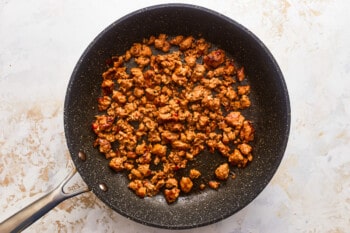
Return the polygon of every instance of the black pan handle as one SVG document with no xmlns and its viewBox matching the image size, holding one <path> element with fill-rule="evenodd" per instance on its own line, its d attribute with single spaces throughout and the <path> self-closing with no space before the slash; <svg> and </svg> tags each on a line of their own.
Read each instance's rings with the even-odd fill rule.
<svg viewBox="0 0 350 233">
<path fill-rule="evenodd" d="M 78 171 L 74 168 L 60 184 L 55 188 L 45 195 L 13 215 L 7 219 L 0 223 L 0 233 L 19 232 L 23 230 L 29 226 L 63 201 L 67 199 L 91 190 L 87 187 L 82 187 L 77 190 L 72 191 L 71 193 L 67 193 L 64 191 L 64 187 Z"/>
</svg>

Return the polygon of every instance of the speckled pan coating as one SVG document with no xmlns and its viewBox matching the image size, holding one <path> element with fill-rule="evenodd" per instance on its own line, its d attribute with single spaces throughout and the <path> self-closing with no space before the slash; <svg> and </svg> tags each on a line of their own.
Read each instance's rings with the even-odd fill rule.
<svg viewBox="0 0 350 233">
<path fill-rule="evenodd" d="M 146 8 L 132 13 L 118 20 L 101 32 L 83 53 L 74 70 L 69 83 L 66 96 L 64 114 L 64 123 L 67 142 L 71 156 L 81 176 L 97 197 L 113 209 L 124 216 L 144 224 L 162 228 L 177 229 L 191 228 L 211 224 L 232 215 L 250 203 L 266 186 L 272 178 L 280 163 L 287 144 L 290 125 L 290 105 L 287 89 L 281 72 L 274 58 L 261 41 L 248 30 L 233 20 L 213 11 L 196 6 L 180 4 L 167 4 Z M 108 168 L 108 161 L 92 146 L 95 136 L 91 129 L 91 124 L 97 112 L 96 100 L 100 93 L 101 74 L 106 68 L 105 61 L 113 55 L 122 54 L 135 42 L 160 33 L 165 33 L 171 35 L 200 35 L 210 42 L 220 47 L 233 56 L 236 60 L 245 67 L 248 80 L 251 86 L 251 97 L 253 105 L 249 110 L 243 113 L 253 121 L 256 129 L 256 138 L 253 144 L 254 151 L 254 161 L 246 168 L 242 170 L 236 169 L 237 179 L 229 179 L 217 192 L 208 188 L 203 191 L 197 190 L 186 196 L 180 197 L 176 203 L 168 205 L 161 195 L 151 198 L 140 199 L 131 191 L 127 187 L 128 181 L 125 174 L 117 174 Z M 193 163 L 203 169 L 209 171 L 203 175 L 205 179 L 209 179 L 212 174 L 214 167 L 223 161 L 219 156 L 205 154 Z M 79 160 L 78 154 L 81 150 L 87 157 L 86 161 Z M 106 183 L 108 191 L 100 191 L 99 183 Z"/>
</svg>

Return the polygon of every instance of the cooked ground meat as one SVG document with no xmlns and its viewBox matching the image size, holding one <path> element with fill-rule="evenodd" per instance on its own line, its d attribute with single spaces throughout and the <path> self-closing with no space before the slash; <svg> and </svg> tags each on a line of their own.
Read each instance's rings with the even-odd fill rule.
<svg viewBox="0 0 350 233">
<path fill-rule="evenodd" d="M 176 188 L 171 188 L 173 189 L 165 189 L 164 191 L 164 195 L 166 199 L 166 200 L 168 203 L 172 203 L 176 201 L 179 196 L 180 192 L 180 189 Z"/>
<path fill-rule="evenodd" d="M 215 173 L 216 177 L 220 180 L 226 180 L 228 178 L 230 170 L 229 171 L 229 167 L 228 163 L 225 163 L 221 165 L 215 170 Z"/>
<path fill-rule="evenodd" d="M 218 49 L 211 52 L 207 55 L 205 55 L 203 59 L 205 64 L 208 66 L 213 67 L 211 68 L 216 68 L 223 63 L 224 63 L 225 59 L 225 52 L 222 50 Z"/>
<path fill-rule="evenodd" d="M 192 169 L 191 168 L 190 173 L 189 175 L 191 179 L 195 179 L 200 177 L 201 175 L 200 171 L 199 171 L 196 169 Z"/>
<path fill-rule="evenodd" d="M 165 34 L 143 39 L 142 43 L 135 43 L 122 55 L 112 57 L 112 65 L 102 74 L 101 95 L 97 101 L 98 108 L 101 112 L 92 124 L 92 129 L 96 136 L 94 144 L 109 161 L 110 168 L 117 172 L 127 171 L 129 180 L 128 187 L 140 197 L 152 196 L 162 193 L 169 204 L 175 202 L 181 193 L 188 193 L 195 188 L 205 189 L 207 184 L 210 188 L 217 189 L 230 175 L 230 167 L 244 167 L 253 160 L 252 147 L 249 143 L 254 140 L 254 128 L 252 122 L 245 117 L 240 110 L 250 107 L 252 103 L 249 98 L 251 88 L 245 81 L 244 67 L 238 67 L 224 50 L 212 48 L 210 43 L 201 38 L 197 39 L 191 36 L 178 35 L 172 38 Z M 201 179 L 202 173 L 194 167 L 190 168 L 188 177 L 183 176 L 178 181 L 177 171 L 191 165 L 190 161 L 194 160 L 206 149 L 212 153 L 217 152 L 227 158 L 227 162 L 217 167 L 208 183 L 204 184 L 204 179 L 195 185 L 193 179 Z"/>
<path fill-rule="evenodd" d="M 220 185 L 221 184 L 217 181 L 209 181 L 208 184 L 210 188 L 214 189 L 218 189 Z"/>
<path fill-rule="evenodd" d="M 182 177 L 180 181 L 181 192 L 182 191 L 186 193 L 190 192 L 193 186 L 193 184 L 192 180 L 188 177 Z"/>
</svg>

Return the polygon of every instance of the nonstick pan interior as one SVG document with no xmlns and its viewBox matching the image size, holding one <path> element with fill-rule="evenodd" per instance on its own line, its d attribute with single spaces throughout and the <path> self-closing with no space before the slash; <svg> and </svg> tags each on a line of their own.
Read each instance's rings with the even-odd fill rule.
<svg viewBox="0 0 350 233">
<path fill-rule="evenodd" d="M 272 55 L 259 39 L 241 25 L 226 17 L 210 10 L 195 6 L 180 4 L 166 4 L 143 9 L 130 14 L 116 21 L 97 36 L 85 51 L 78 62 L 71 77 L 66 96 L 64 114 L 64 123 L 67 142 L 71 156 L 80 174 L 86 183 L 99 198 L 110 207 L 119 213 L 140 223 L 163 228 L 180 229 L 196 227 L 213 223 L 232 215 L 248 204 L 261 192 L 271 179 L 279 165 L 283 156 L 288 139 L 290 123 L 290 107 L 287 89 L 281 72 Z M 132 44 L 152 35 L 157 35 L 163 33 L 170 35 L 192 35 L 196 37 L 200 36 L 229 53 L 237 62 L 245 67 L 247 78 L 251 86 L 251 93 L 252 107 L 243 113 L 254 122 L 255 131 L 255 140 L 252 144 L 254 160 L 247 168 L 234 170 L 237 175 L 237 179 L 230 179 L 216 191 L 208 188 L 203 191 L 196 191 L 188 195 L 180 197 L 176 203 L 169 205 L 161 195 L 155 197 L 141 199 L 127 188 L 128 181 L 124 173 L 117 174 L 108 167 L 108 161 L 93 146 L 95 136 L 91 129 L 91 124 L 97 113 L 97 99 L 100 94 L 101 73 L 106 69 L 106 60 L 115 55 L 124 53 Z M 203 168 L 212 169 L 214 164 L 221 162 L 213 160 L 213 156 L 205 154 L 194 162 Z M 86 154 L 86 161 L 79 158 L 79 152 Z M 104 183 L 108 189 L 104 191 L 99 186 Z"/>
</svg>

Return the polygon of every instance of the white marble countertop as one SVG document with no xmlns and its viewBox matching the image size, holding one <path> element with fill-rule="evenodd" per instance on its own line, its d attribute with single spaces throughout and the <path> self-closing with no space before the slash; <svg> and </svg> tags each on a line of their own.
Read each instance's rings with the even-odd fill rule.
<svg viewBox="0 0 350 233">
<path fill-rule="evenodd" d="M 230 17 L 247 27 L 265 43 L 277 60 L 284 74 L 291 100 L 292 114 L 291 134 L 285 156 L 274 178 L 263 192 L 249 205 L 233 216 L 215 224 L 182 232 L 220 233 L 239 232 L 349 232 L 350 222 L 350 35 L 350 1 L 303 1 L 271 1 L 265 0 L 203 1 L 181 1 L 210 8 Z M 67 174 L 70 158 L 64 137 L 63 120 L 63 105 L 67 84 L 76 62 L 86 47 L 101 30 L 122 16 L 140 8 L 164 2 L 160 1 L 106 1 L 0 0 L 0 7 L 0 221 L 22 208 L 54 186 Z M 24 232 L 172 232 L 142 225 L 127 219 L 108 208 L 90 192 L 65 201 L 28 228 Z"/>
</svg>

